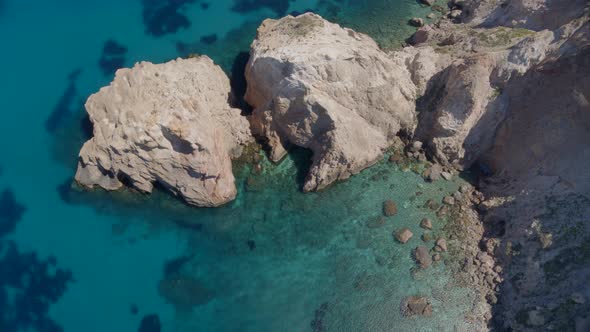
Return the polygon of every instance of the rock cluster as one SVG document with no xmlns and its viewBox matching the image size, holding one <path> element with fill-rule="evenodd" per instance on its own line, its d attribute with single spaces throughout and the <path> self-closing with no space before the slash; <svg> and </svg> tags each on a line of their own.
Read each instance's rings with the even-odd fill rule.
<svg viewBox="0 0 590 332">
<path fill-rule="evenodd" d="M 107 190 L 115 190 L 125 186 L 144 192 L 152 192 L 155 182 L 192 205 L 212 207 L 220 205 L 232 200 L 236 194 L 231 159 L 240 155 L 242 146 L 252 140 L 247 120 L 241 116 L 241 111 L 230 106 L 230 83 L 224 72 L 207 57 L 174 60 L 163 64 L 139 63 L 131 69 L 119 69 L 113 82 L 88 99 L 86 109 L 94 126 L 94 136 L 81 148 L 76 178 L 77 183 L 89 187 L 99 186 Z"/>
</svg>

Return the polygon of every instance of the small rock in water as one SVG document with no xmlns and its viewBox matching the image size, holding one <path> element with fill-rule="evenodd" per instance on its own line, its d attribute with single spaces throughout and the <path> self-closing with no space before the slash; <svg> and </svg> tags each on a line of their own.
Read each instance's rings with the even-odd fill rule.
<svg viewBox="0 0 590 332">
<path fill-rule="evenodd" d="M 433 19 L 437 16 L 433 13 L 429 13 L 427 16 L 428 19 Z"/>
<path fill-rule="evenodd" d="M 393 216 L 397 214 L 397 206 L 395 202 L 391 200 L 388 200 L 383 203 L 383 212 L 385 216 Z"/>
<path fill-rule="evenodd" d="M 426 229 L 431 230 L 432 228 L 432 223 L 430 219 L 426 218 L 423 218 L 420 223 L 420 227 Z"/>
<path fill-rule="evenodd" d="M 247 245 L 251 251 L 255 249 L 256 249 L 256 244 L 254 240 L 248 240 L 247 243 Z"/>
<path fill-rule="evenodd" d="M 413 234 L 408 228 L 402 228 L 395 233 L 395 237 L 397 241 L 403 244 L 407 243 L 411 238 L 412 238 Z"/>
<path fill-rule="evenodd" d="M 464 194 L 469 192 L 471 190 L 471 186 L 467 184 L 464 184 L 460 186 L 459 191 Z"/>
<path fill-rule="evenodd" d="M 414 249 L 414 258 L 416 262 L 421 268 L 425 268 L 429 267 L 432 263 L 432 259 L 429 253 L 429 249 L 424 246 L 420 246 Z"/>
<path fill-rule="evenodd" d="M 403 244 L 409 241 L 414 235 L 408 228 L 403 228 L 401 229 L 395 233 L 395 239 L 399 241 L 399 242 Z"/>
<path fill-rule="evenodd" d="M 448 249 L 446 240 L 442 238 L 440 238 L 436 241 L 435 246 L 435 251 L 442 252 L 446 252 Z"/>
<path fill-rule="evenodd" d="M 448 181 L 452 180 L 452 174 L 448 172 L 444 171 L 439 174 L 444 178 L 444 179 Z"/>
<path fill-rule="evenodd" d="M 440 166 L 441 165 L 435 164 L 431 166 L 431 167 L 424 171 L 423 175 L 424 179 L 431 182 L 435 181 L 439 179 L 442 173 L 442 170 Z"/>
<path fill-rule="evenodd" d="M 437 253 L 433 255 L 432 258 L 434 262 L 437 262 L 441 260 L 442 258 L 442 256 L 438 253 Z"/>
<path fill-rule="evenodd" d="M 422 149 L 423 145 L 424 144 L 420 141 L 414 141 L 412 144 L 411 148 L 412 152 L 418 152 Z M 418 19 L 416 20 L 420 20 L 422 19 Z M 412 20 L 414 20 L 413 18 Z"/>
<path fill-rule="evenodd" d="M 396 153 L 393 154 L 389 156 L 389 162 L 394 163 L 399 163 L 403 158 L 402 156 Z"/>
<path fill-rule="evenodd" d="M 448 17 L 452 19 L 456 19 L 460 17 L 462 13 L 462 11 L 458 9 L 454 9 L 456 10 L 452 10 L 449 14 Z"/>
<path fill-rule="evenodd" d="M 424 207 L 426 207 L 432 210 L 437 210 L 439 207 L 439 203 L 432 199 L 430 199 L 425 203 Z"/>
<path fill-rule="evenodd" d="M 409 20 L 409 24 L 416 27 L 422 27 L 424 24 L 423 19 L 419 18 L 413 18 Z"/>
<path fill-rule="evenodd" d="M 453 197 L 456 201 L 460 201 L 462 199 L 462 195 L 459 191 L 455 191 L 457 192 L 453 193 Z"/>
<path fill-rule="evenodd" d="M 455 199 L 451 196 L 447 196 L 443 198 L 443 203 L 447 205 L 451 205 L 451 206 L 455 204 Z"/>
<path fill-rule="evenodd" d="M 432 315 L 432 306 L 429 300 L 424 296 L 409 296 L 402 300 L 400 308 L 403 316 L 408 317 L 417 315 L 422 316 L 428 316 Z"/>
<path fill-rule="evenodd" d="M 431 241 L 432 239 L 432 234 L 429 232 L 425 232 L 422 236 L 422 241 L 427 242 Z"/>
</svg>

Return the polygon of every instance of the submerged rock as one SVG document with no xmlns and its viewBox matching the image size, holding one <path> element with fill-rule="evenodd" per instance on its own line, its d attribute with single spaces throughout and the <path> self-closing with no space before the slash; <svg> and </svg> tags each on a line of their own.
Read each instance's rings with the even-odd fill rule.
<svg viewBox="0 0 590 332">
<path fill-rule="evenodd" d="M 160 320 L 158 315 L 156 314 L 149 314 L 145 316 L 144 316 L 141 321 L 138 330 L 138 332 L 160 332 L 162 328 Z"/>
<path fill-rule="evenodd" d="M 403 228 L 394 233 L 396 234 L 394 235 L 397 241 L 403 244 L 407 243 L 413 236 L 413 233 L 407 228 Z"/>
<path fill-rule="evenodd" d="M 396 203 L 392 200 L 388 200 L 383 203 L 383 214 L 388 217 L 396 215 L 398 211 Z"/>
<path fill-rule="evenodd" d="M 251 56 L 246 68 L 247 89 L 245 100 L 255 108 L 251 118 L 253 132 L 266 138 L 271 149 L 270 156 L 274 162 L 284 157 L 290 144 L 313 150 L 312 164 L 304 185 L 304 191 L 320 190 L 337 180 L 345 179 L 378 161 L 384 150 L 391 145 L 395 136 L 400 130 L 412 131 L 416 123 L 415 106 L 416 90 L 406 66 L 392 59 L 368 36 L 329 22 L 311 12 L 296 17 L 288 16 L 279 20 L 265 20 L 259 28 L 256 39 L 251 46 Z"/>
<path fill-rule="evenodd" d="M 448 249 L 446 240 L 442 238 L 438 238 L 435 244 L 435 251 L 440 252 L 446 252 Z"/>
<path fill-rule="evenodd" d="M 416 262 L 420 267 L 421 268 L 425 268 L 429 267 L 432 263 L 432 257 L 430 256 L 428 248 L 424 246 L 419 246 L 413 250 L 413 255 Z"/>
<path fill-rule="evenodd" d="M 374 217 L 367 220 L 366 223 L 365 223 L 368 228 L 378 228 L 384 226 L 386 222 L 386 220 L 384 217 L 380 216 L 378 217 Z"/>
<path fill-rule="evenodd" d="M 206 56 L 184 59 L 178 59 L 162 64 L 141 62 L 131 69 L 118 70 L 113 82 L 88 99 L 86 108 L 94 127 L 94 137 L 84 144 L 80 152 L 76 181 L 87 187 L 99 186 L 107 190 L 117 190 L 125 185 L 143 192 L 152 192 L 155 182 L 192 205 L 203 206 L 218 206 L 234 199 L 236 192 L 232 171 L 231 158 L 241 155 L 241 146 L 251 140 L 247 119 L 241 116 L 239 109 L 231 108 L 228 102 L 230 95 L 230 83 L 223 71 Z"/>
<path fill-rule="evenodd" d="M 433 226 L 431 220 L 427 218 L 423 218 L 420 223 L 420 227 L 426 229 L 431 230 Z"/>
<path fill-rule="evenodd" d="M 401 312 L 403 316 L 407 317 L 416 316 L 414 315 L 423 316 L 432 316 L 432 306 L 430 302 L 427 297 L 423 296 L 410 296 L 403 299 L 401 303 Z"/>
<path fill-rule="evenodd" d="M 416 27 L 422 27 L 424 24 L 424 22 L 422 18 L 413 18 L 409 20 L 409 24 Z"/>
</svg>

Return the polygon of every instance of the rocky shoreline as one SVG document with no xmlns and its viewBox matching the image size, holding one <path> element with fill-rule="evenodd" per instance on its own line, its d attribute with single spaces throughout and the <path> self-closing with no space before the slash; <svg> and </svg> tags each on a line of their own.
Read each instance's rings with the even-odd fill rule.
<svg viewBox="0 0 590 332">
<path fill-rule="evenodd" d="M 94 126 L 94 137 L 82 148 L 76 180 L 84 186 L 113 190 L 126 186 L 148 193 L 156 183 L 195 206 L 218 206 L 234 199 L 236 192 L 231 164 L 256 137 L 270 149 L 269 158 L 278 163 L 292 145 L 313 151 L 312 163 L 302 189 L 314 192 L 351 176 L 379 161 L 388 149 L 394 149 L 390 162 L 430 161 L 423 175 L 426 181 L 448 180 L 472 168 L 483 175 L 451 193 L 440 202 L 427 202 L 426 207 L 436 210 L 439 217 L 447 220 L 444 231 L 449 237 L 437 239 L 433 248 L 419 246 L 413 256 L 422 268 L 442 259 L 454 271 L 458 285 L 472 287 L 478 296 L 467 318 L 478 332 L 491 328 L 530 331 L 546 328 L 571 328 L 582 331 L 590 325 L 589 290 L 582 280 L 590 274 L 590 255 L 583 235 L 590 227 L 581 221 L 590 216 L 589 148 L 584 143 L 590 141 L 590 11 L 587 1 L 498 1 L 452 0 L 446 8 L 432 8 L 445 15 L 429 26 L 417 18 L 411 23 L 419 27 L 403 49 L 386 53 L 369 37 L 327 21 L 312 13 L 264 21 L 252 46 L 245 72 L 248 85 L 245 99 L 254 109 L 246 118 L 232 104 L 232 92 L 226 75 L 205 56 L 157 65 L 145 63 L 118 72 L 114 82 L 90 98 L 86 106 Z M 427 315 L 433 311 L 427 298 L 411 297 L 400 304 L 403 315 Z M 404 244 L 413 234 L 401 230 L 393 236 Z M 568 218 L 580 220 L 574 235 L 566 226 Z M 395 203 L 384 203 L 384 213 L 395 214 Z M 568 217 L 554 216 L 556 210 L 568 212 Z M 582 291 L 571 295 L 574 284 Z M 428 229 L 429 222 L 423 219 L 421 226 Z M 535 285 L 545 290 L 537 293 Z"/>
</svg>

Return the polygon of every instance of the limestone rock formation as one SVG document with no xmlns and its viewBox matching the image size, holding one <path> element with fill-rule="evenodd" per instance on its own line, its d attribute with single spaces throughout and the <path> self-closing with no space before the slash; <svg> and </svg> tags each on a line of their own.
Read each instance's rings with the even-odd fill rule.
<svg viewBox="0 0 590 332">
<path fill-rule="evenodd" d="M 230 84 L 224 72 L 207 57 L 203 56 L 198 58 L 178 59 L 162 64 L 143 62 L 137 64 L 131 69 L 120 69 L 113 82 L 88 99 L 86 108 L 94 127 L 94 136 L 81 148 L 76 182 L 88 187 L 98 186 L 108 190 L 116 190 L 126 185 L 143 192 L 152 192 L 155 182 L 195 206 L 218 206 L 231 200 L 237 195 L 232 172 L 231 158 L 241 155 L 241 146 L 251 140 L 248 121 L 240 115 L 240 110 L 229 106 Z"/>
<path fill-rule="evenodd" d="M 276 162 L 284 157 L 290 144 L 310 149 L 313 153 L 312 165 L 304 186 L 305 191 L 319 190 L 338 180 L 345 179 L 376 162 L 400 130 L 412 132 L 416 124 L 415 105 L 416 88 L 406 67 L 393 60 L 369 37 L 326 21 L 315 14 L 308 13 L 297 17 L 288 16 L 279 20 L 265 20 L 259 28 L 257 36 L 251 47 L 250 58 L 245 72 L 248 85 L 245 100 L 255 108 L 251 117 L 252 129 L 255 134 L 266 138 L 271 149 L 270 158 Z"/>
</svg>

